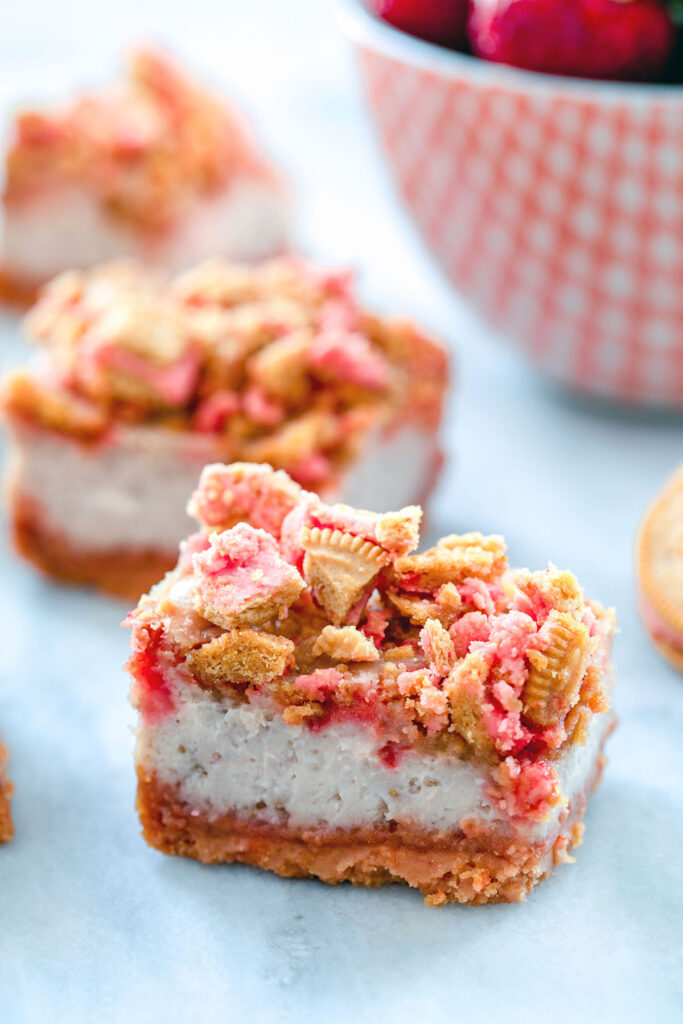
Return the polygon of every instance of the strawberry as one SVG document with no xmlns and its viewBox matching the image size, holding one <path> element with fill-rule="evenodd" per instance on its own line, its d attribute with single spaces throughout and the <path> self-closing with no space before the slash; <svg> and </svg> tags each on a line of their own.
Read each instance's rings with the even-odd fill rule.
<svg viewBox="0 0 683 1024">
<path fill-rule="evenodd" d="M 674 45 L 675 29 L 672 15 L 663 0 L 470 0 L 468 35 L 474 53 L 487 59 L 537 71 L 594 78 L 643 80 L 652 78 L 661 73 Z"/>
<path fill-rule="evenodd" d="M 410 34 L 426 40 L 448 46 L 458 46 L 465 42 L 465 27 L 467 15 L 467 0 L 370 0 L 370 6 L 379 17 L 396 27 Z"/>
</svg>

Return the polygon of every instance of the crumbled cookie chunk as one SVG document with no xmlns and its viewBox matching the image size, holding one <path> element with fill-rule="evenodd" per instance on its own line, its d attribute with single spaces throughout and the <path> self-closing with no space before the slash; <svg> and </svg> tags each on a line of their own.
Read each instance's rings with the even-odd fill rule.
<svg viewBox="0 0 683 1024">
<path fill-rule="evenodd" d="M 375 532 L 377 543 L 390 553 L 395 558 L 409 554 L 418 546 L 422 516 L 422 509 L 417 506 L 407 506 L 399 511 L 378 515 Z"/>
<path fill-rule="evenodd" d="M 336 529 L 314 527 L 303 530 L 302 544 L 305 554 L 303 566 L 304 576 L 314 595 L 335 624 L 341 624 L 389 559 L 383 549 L 371 542 Z"/>
<path fill-rule="evenodd" d="M 452 535 L 443 539 L 434 547 L 420 554 L 398 558 L 394 564 L 395 571 L 404 586 L 408 582 L 416 589 L 431 592 L 445 585 L 462 583 L 471 576 L 487 582 L 499 579 L 506 567 L 505 546 L 502 538 L 496 535 L 485 537 L 477 532 L 461 535 Z"/>
<path fill-rule="evenodd" d="M 462 608 L 462 600 L 454 584 L 447 584 L 440 588 L 435 600 L 425 599 L 416 595 L 389 589 L 386 595 L 393 606 L 414 625 L 424 626 L 429 619 L 437 619 L 446 629 L 452 625 Z"/>
<path fill-rule="evenodd" d="M 557 724 L 578 700 L 581 683 L 591 654 L 589 634 L 585 626 L 568 613 L 552 610 L 539 632 L 539 639 L 543 637 L 544 645 L 538 654 L 529 653 L 530 669 L 522 695 L 525 717 L 535 725 L 547 727 Z"/>
<path fill-rule="evenodd" d="M 498 758 L 495 746 L 486 728 L 484 717 L 485 691 L 484 685 L 489 673 L 489 664 L 480 652 L 472 652 L 456 664 L 444 682 L 443 690 L 447 697 L 449 706 L 450 728 L 464 738 L 478 756 L 490 763 L 495 762 Z"/>
<path fill-rule="evenodd" d="M 283 675 L 294 663 L 294 643 L 286 638 L 248 628 L 229 630 L 191 653 L 187 660 L 192 673 L 205 684 L 215 687 L 230 684 L 259 686 Z"/>
<path fill-rule="evenodd" d="M 285 724 L 294 726 L 303 724 L 309 719 L 313 719 L 321 717 L 324 713 L 324 709 L 318 702 L 312 701 L 301 704 L 295 704 L 286 706 L 282 712 L 282 717 Z"/>
<path fill-rule="evenodd" d="M 420 633 L 420 642 L 429 666 L 441 677 L 446 676 L 454 665 L 455 659 L 455 650 L 453 642 L 448 632 L 437 619 L 429 619 Z"/>
<path fill-rule="evenodd" d="M 73 354 L 74 364 L 72 372 L 77 374 L 79 382 L 94 398 L 107 398 L 150 406 L 175 407 L 184 404 L 192 395 L 199 370 L 199 353 L 190 343 L 182 314 L 168 306 L 160 295 L 133 292 L 105 309 L 97 322 L 85 332 Z"/>
<path fill-rule="evenodd" d="M 551 609 L 581 616 L 584 603 L 583 591 L 573 573 L 551 566 L 546 570 L 531 572 L 527 570 L 517 570 L 514 574 L 514 582 L 518 590 L 528 598 L 532 605 L 544 617 Z"/>
<path fill-rule="evenodd" d="M 354 626 L 337 627 L 329 625 L 324 628 L 314 644 L 313 655 L 326 655 L 333 658 L 337 661 L 350 662 L 357 662 L 376 661 L 380 657 L 377 648 L 374 643 Z"/>
<path fill-rule="evenodd" d="M 435 684 L 429 669 L 419 669 L 413 671 L 399 673 L 397 680 L 397 687 L 407 706 L 412 712 L 416 721 L 430 733 L 437 733 L 448 725 L 448 696 Z"/>
<path fill-rule="evenodd" d="M 7 377 L 0 399 L 1 404 L 7 413 L 38 424 L 50 430 L 69 435 L 83 441 L 94 440 L 100 437 L 107 428 L 107 417 L 101 408 L 85 400 L 50 387 L 42 387 L 39 379 L 22 372 L 17 372 Z"/>
<path fill-rule="evenodd" d="M 295 568 L 281 558 L 275 541 L 271 535 L 241 522 L 236 526 L 219 534 L 211 534 L 209 548 L 193 555 L 195 583 L 195 606 L 201 615 L 225 629 L 248 625 L 260 625 L 285 614 L 306 584 Z"/>
<path fill-rule="evenodd" d="M 307 368 L 306 358 L 312 335 L 311 330 L 300 329 L 291 332 L 276 340 L 256 353 L 250 358 L 247 368 L 250 377 L 260 385 L 271 396 L 294 403 L 301 403 L 310 392 L 310 380 Z"/>
</svg>

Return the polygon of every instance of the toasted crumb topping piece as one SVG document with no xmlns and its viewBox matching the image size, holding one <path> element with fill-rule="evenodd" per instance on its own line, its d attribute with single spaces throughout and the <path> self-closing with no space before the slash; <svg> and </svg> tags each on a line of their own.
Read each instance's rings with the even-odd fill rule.
<svg viewBox="0 0 683 1024">
<path fill-rule="evenodd" d="M 498 760 L 498 755 L 493 741 L 486 727 L 484 709 L 486 702 L 484 685 L 489 675 L 490 667 L 481 652 L 475 651 L 467 654 L 465 658 L 457 663 L 444 682 L 443 691 L 446 695 L 449 707 L 450 729 L 461 735 L 482 760 L 492 763 Z"/>
<path fill-rule="evenodd" d="M 231 529 L 211 535 L 209 548 L 192 556 L 196 584 L 195 607 L 201 615 L 223 628 L 260 625 L 284 615 L 306 585 L 297 570 L 280 556 L 276 543 L 272 536 L 245 523 L 241 523 Z"/>
<path fill-rule="evenodd" d="M 310 329 L 297 329 L 276 339 L 253 355 L 249 364 L 249 375 L 270 395 L 275 398 L 296 403 L 303 401 L 309 393 L 311 388 L 310 376 L 307 371 L 307 353 L 311 343 L 312 333 Z"/>
<path fill-rule="evenodd" d="M 502 537 L 495 535 L 486 537 L 479 533 L 469 533 L 461 535 L 452 535 L 442 539 L 436 546 L 420 554 L 398 558 L 393 565 L 398 578 L 407 579 L 415 589 L 431 592 L 447 584 L 463 583 L 468 577 L 476 577 L 486 582 L 498 579 L 506 569 L 505 545 Z"/>
<path fill-rule="evenodd" d="M 54 431 L 66 433 L 83 441 L 96 440 L 102 435 L 107 426 L 106 414 L 98 407 L 44 385 L 39 379 L 21 371 L 17 371 L 8 377 L 0 394 L 0 404 L 7 413 Z"/>
<path fill-rule="evenodd" d="M 354 626 L 336 627 L 328 624 L 322 631 L 314 644 L 313 655 L 326 655 L 342 662 L 365 662 L 378 660 L 379 654 L 375 644 Z"/>
<path fill-rule="evenodd" d="M 305 554 L 303 565 L 303 574 L 315 597 L 335 624 L 341 624 L 389 560 L 385 551 L 376 544 L 337 529 L 313 527 L 303 529 L 302 544 Z"/>
<path fill-rule="evenodd" d="M 294 663 L 294 643 L 289 639 L 249 628 L 236 628 L 229 630 L 189 654 L 187 662 L 194 675 L 207 685 L 219 688 L 230 684 L 259 686 L 282 676 Z"/>
<path fill-rule="evenodd" d="M 449 633 L 437 619 L 428 619 L 420 634 L 420 642 L 429 666 L 435 671 L 440 678 L 446 676 L 454 665 L 455 661 L 455 648 Z"/>
<path fill-rule="evenodd" d="M 387 590 L 387 598 L 398 611 L 415 625 L 424 626 L 429 619 L 436 619 L 446 628 L 453 624 L 462 606 L 462 600 L 454 584 L 445 584 L 438 592 L 434 600 L 425 599 L 421 597 L 391 589 Z"/>
<path fill-rule="evenodd" d="M 421 508 L 417 506 L 407 506 L 398 511 L 378 515 L 375 530 L 375 536 L 378 544 L 391 554 L 394 558 L 406 555 L 415 549 L 419 543 L 420 527 L 423 513 Z"/>
<path fill-rule="evenodd" d="M 567 712 L 578 700 L 581 683 L 587 668 L 591 653 L 590 637 L 585 625 L 566 612 L 559 612 L 553 609 L 540 631 L 545 643 L 541 651 L 529 652 L 530 669 L 522 695 L 525 717 L 536 725 L 545 727 L 552 726 L 564 718 Z"/>
<path fill-rule="evenodd" d="M 560 570 L 551 565 L 548 569 L 534 572 L 525 569 L 514 571 L 514 581 L 517 589 L 528 598 L 534 605 L 539 606 L 546 612 L 552 609 L 570 614 L 581 614 L 584 602 L 583 592 L 574 574 L 567 570 Z"/>
</svg>

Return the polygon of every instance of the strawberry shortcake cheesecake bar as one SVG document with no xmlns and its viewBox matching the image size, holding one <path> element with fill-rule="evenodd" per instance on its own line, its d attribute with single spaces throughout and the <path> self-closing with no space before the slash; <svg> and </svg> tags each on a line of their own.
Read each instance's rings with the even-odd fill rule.
<svg viewBox="0 0 683 1024">
<path fill-rule="evenodd" d="M 320 270 L 289 258 L 252 267 L 213 261 L 168 280 L 135 264 L 112 264 L 86 272 L 67 272 L 49 285 L 29 317 L 28 328 L 41 344 L 41 358 L 33 368 L 14 373 L 5 383 L 2 402 L 15 441 L 9 488 L 14 537 L 18 550 L 47 573 L 64 580 L 94 585 L 135 600 L 176 563 L 178 545 L 192 526 L 184 507 L 204 464 L 220 461 L 268 462 L 326 498 L 380 508 L 423 500 L 434 481 L 440 461 L 437 434 L 447 376 L 445 349 L 406 320 L 371 315 L 355 300 L 350 273 Z"/>
<path fill-rule="evenodd" d="M 126 621 L 132 630 L 132 699 L 139 712 L 137 739 L 138 809 L 147 843 L 166 853 L 189 856 L 208 863 L 239 861 L 287 875 L 374 886 L 399 881 L 420 889 L 429 904 L 519 901 L 581 842 L 585 805 L 602 772 L 604 743 L 614 723 L 610 709 L 612 613 L 587 598 L 570 571 L 509 570 L 502 538 L 474 533 L 444 537 L 435 547 L 416 554 L 421 510 L 414 506 L 382 515 L 328 503 L 265 465 L 206 466 L 189 508 L 201 527 L 181 545 L 178 566 L 142 600 Z"/>
<path fill-rule="evenodd" d="M 133 54 L 126 81 L 50 111 L 27 111 L 17 116 L 7 160 L 0 253 L 0 292 L 5 299 L 30 300 L 39 285 L 65 269 L 88 267 L 106 260 L 129 256 L 176 270 L 216 255 L 245 261 L 273 256 L 287 247 L 290 201 L 278 174 L 262 154 L 238 114 L 223 101 L 191 83 L 165 56 L 148 50 Z"/>
</svg>

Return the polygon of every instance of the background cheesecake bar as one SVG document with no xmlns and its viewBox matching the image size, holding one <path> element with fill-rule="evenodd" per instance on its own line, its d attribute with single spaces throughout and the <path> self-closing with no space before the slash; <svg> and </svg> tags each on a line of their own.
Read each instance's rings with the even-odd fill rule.
<svg viewBox="0 0 683 1024">
<path fill-rule="evenodd" d="M 129 256 L 176 270 L 212 256 L 248 261 L 272 256 L 285 249 L 288 233 L 288 197 L 279 176 L 260 151 L 239 115 L 222 100 L 195 86 L 161 54 L 143 50 L 133 55 L 126 80 L 111 88 L 84 96 L 54 111 L 27 111 L 17 116 L 7 160 L 0 253 L 0 286 L 5 299 L 31 299 L 38 285 L 66 269 L 86 267 L 122 256 Z"/>
<path fill-rule="evenodd" d="M 4 410 L 15 440 L 9 491 L 16 549 L 45 571 L 61 579 L 93 584 L 135 600 L 176 562 L 178 544 L 192 526 L 184 508 L 205 463 L 238 459 L 270 463 L 326 497 L 382 508 L 424 499 L 434 482 L 440 461 L 437 436 L 447 374 L 445 350 L 406 321 L 372 316 L 357 304 L 348 272 L 325 272 L 288 258 L 253 267 L 210 262 L 168 281 L 134 264 L 113 264 L 88 272 L 69 272 L 50 283 L 29 318 L 29 329 L 42 345 L 42 363 L 10 377 L 4 388 Z"/>
<path fill-rule="evenodd" d="M 327 504 L 266 467 L 208 466 L 191 504 L 201 528 L 182 545 L 178 566 L 131 612 L 133 700 L 140 714 L 137 738 L 138 808 L 146 840 L 159 850 L 208 862 L 241 861 L 283 874 L 374 886 L 398 880 L 420 889 L 429 903 L 518 901 L 568 855 L 581 838 L 585 805 L 601 774 L 603 744 L 614 723 L 610 712 L 612 613 L 586 598 L 570 571 L 510 571 L 500 536 L 450 535 L 422 554 L 412 554 L 418 542 L 419 508 L 380 515 Z"/>
<path fill-rule="evenodd" d="M 0 843 L 4 843 L 12 838 L 14 834 L 14 829 L 11 816 L 10 801 L 12 790 L 12 786 L 8 779 L 6 772 L 7 751 L 0 740 Z"/>
</svg>

